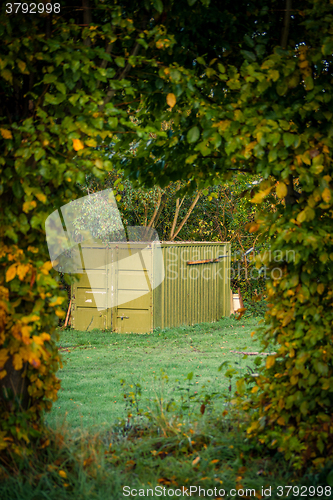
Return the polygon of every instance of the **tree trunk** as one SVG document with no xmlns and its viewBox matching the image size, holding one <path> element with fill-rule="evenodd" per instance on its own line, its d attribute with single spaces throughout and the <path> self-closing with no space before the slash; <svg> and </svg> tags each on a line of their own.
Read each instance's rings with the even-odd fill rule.
<svg viewBox="0 0 333 500">
<path fill-rule="evenodd" d="M 21 370 L 15 370 L 12 364 L 12 359 L 8 359 L 3 368 L 7 371 L 7 374 L 4 378 L 0 380 L 0 403 L 4 408 L 6 410 L 10 412 L 17 409 L 18 405 L 22 410 L 27 410 L 30 405 L 30 397 L 28 391 L 29 381 L 26 375 L 27 367 L 27 363 L 23 366 Z"/>
</svg>

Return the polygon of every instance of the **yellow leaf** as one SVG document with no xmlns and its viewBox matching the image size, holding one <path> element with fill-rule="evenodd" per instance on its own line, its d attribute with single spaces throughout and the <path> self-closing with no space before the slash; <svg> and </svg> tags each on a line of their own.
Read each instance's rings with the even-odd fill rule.
<svg viewBox="0 0 333 500">
<path fill-rule="evenodd" d="M 175 106 L 176 102 L 176 98 L 174 94 L 173 93 L 169 93 L 166 98 L 168 106 L 169 105 L 172 109 Z"/>
<path fill-rule="evenodd" d="M 3 367 L 8 359 L 9 359 L 8 353 L 8 349 L 5 348 L 0 350 L 0 368 L 4 368 Z"/>
<path fill-rule="evenodd" d="M 277 423 L 280 425 L 285 425 L 285 421 L 283 417 L 282 416 L 278 418 Z"/>
<path fill-rule="evenodd" d="M 260 226 L 259 224 L 255 223 L 251 223 L 248 229 L 249 232 L 252 233 L 253 233 L 259 230 Z"/>
<path fill-rule="evenodd" d="M 200 457 L 199 456 L 197 457 L 192 461 L 192 465 L 196 465 L 200 460 Z"/>
<path fill-rule="evenodd" d="M 33 335 L 32 338 L 34 342 L 38 345 L 41 345 L 41 347 L 44 343 L 44 339 L 41 337 L 43 336 Z"/>
<path fill-rule="evenodd" d="M 37 199 L 43 203 L 45 203 L 47 199 L 46 195 L 42 193 L 36 193 L 36 195 L 35 195 Z"/>
<path fill-rule="evenodd" d="M 254 386 L 251 391 L 252 393 L 256 393 L 259 389 L 259 387 L 258 386 Z"/>
<path fill-rule="evenodd" d="M 324 292 L 325 288 L 324 284 L 322 283 L 320 283 L 317 287 L 317 293 L 321 295 Z"/>
<path fill-rule="evenodd" d="M 16 275 L 16 268 L 17 264 L 12 264 L 8 269 L 6 273 L 6 282 L 8 282 L 12 280 Z"/>
<path fill-rule="evenodd" d="M 55 301 L 49 303 L 51 304 L 48 304 L 52 307 L 54 307 L 58 305 L 60 305 L 64 302 L 65 298 L 66 297 L 57 297 Z"/>
<path fill-rule="evenodd" d="M 96 147 L 97 145 L 97 141 L 94 139 L 89 139 L 85 141 L 85 144 L 90 147 Z"/>
<path fill-rule="evenodd" d="M 84 146 L 82 142 L 80 141 L 82 140 L 77 139 L 73 139 L 73 147 L 75 151 L 80 151 L 78 150 L 84 149 Z"/>
<path fill-rule="evenodd" d="M 302 210 L 297 216 L 297 221 L 300 223 L 304 222 L 306 219 L 306 214 L 305 210 Z"/>
<path fill-rule="evenodd" d="M 257 429 L 259 425 L 259 423 L 257 422 L 252 422 L 251 426 L 247 429 L 247 433 L 250 434 L 251 434 L 251 432 Z"/>
<path fill-rule="evenodd" d="M 31 329 L 32 328 L 26 325 L 21 327 L 21 333 L 22 341 L 27 345 L 31 343 L 30 335 Z"/>
<path fill-rule="evenodd" d="M 66 314 L 65 311 L 60 310 L 56 310 L 55 313 L 59 318 L 63 318 Z"/>
<path fill-rule="evenodd" d="M 42 267 L 41 268 L 41 272 L 45 275 L 49 274 L 49 270 L 52 268 L 52 264 L 49 260 L 48 262 L 44 263 Z"/>
<path fill-rule="evenodd" d="M 27 323 L 36 321 L 40 319 L 40 316 L 39 316 L 35 314 L 31 314 L 33 315 L 25 316 L 21 318 L 22 322 L 27 324 Z"/>
<path fill-rule="evenodd" d="M 6 129 L 0 128 L 0 132 L 3 138 L 6 139 L 12 139 L 12 135 L 11 131 Z"/>
<path fill-rule="evenodd" d="M 262 190 L 255 194 L 255 196 L 250 200 L 252 203 L 261 204 L 264 199 L 270 192 L 273 186 L 271 186 L 266 189 Z"/>
<path fill-rule="evenodd" d="M 223 120 L 219 122 L 213 124 L 213 127 L 218 127 L 219 132 L 222 133 L 227 129 L 232 122 L 230 121 L 232 120 Z"/>
<path fill-rule="evenodd" d="M 22 281 L 30 269 L 30 265 L 26 264 L 19 264 L 17 268 L 17 276 L 19 277 L 20 281 Z"/>
<path fill-rule="evenodd" d="M 273 355 L 269 356 L 268 355 L 266 362 L 266 368 L 268 369 L 272 367 L 275 363 L 275 356 Z"/>
<path fill-rule="evenodd" d="M 284 198 L 287 194 L 287 187 L 285 183 L 281 182 L 280 181 L 277 185 L 276 189 L 276 193 L 279 199 Z"/>
<path fill-rule="evenodd" d="M 118 203 L 121 199 L 121 195 L 119 193 L 115 198 Z"/>
<path fill-rule="evenodd" d="M 18 66 L 22 73 L 25 71 L 26 67 L 26 63 L 24 61 L 18 60 Z"/>
<path fill-rule="evenodd" d="M 22 358 L 19 354 L 14 354 L 13 359 L 13 363 L 14 369 L 18 371 L 19 370 L 21 369 L 23 365 Z"/>
<path fill-rule="evenodd" d="M 28 249 L 26 249 L 30 252 L 34 253 L 38 253 L 39 249 L 38 251 L 38 248 L 32 246 L 28 246 Z"/>
<path fill-rule="evenodd" d="M 96 159 L 95 162 L 96 167 L 100 169 L 104 168 L 103 167 L 103 163 L 100 159 Z"/>
<path fill-rule="evenodd" d="M 63 478 L 67 478 L 67 475 L 65 471 L 61 470 L 59 470 L 59 475 Z"/>
<path fill-rule="evenodd" d="M 23 203 L 23 210 L 26 214 L 27 213 L 31 210 L 37 206 L 37 205 L 36 201 L 32 200 L 34 201 L 28 201 Z"/>
<path fill-rule="evenodd" d="M 322 194 L 322 197 L 325 202 L 325 203 L 329 203 L 329 202 L 331 198 L 331 193 L 329 188 L 325 188 Z"/>
</svg>

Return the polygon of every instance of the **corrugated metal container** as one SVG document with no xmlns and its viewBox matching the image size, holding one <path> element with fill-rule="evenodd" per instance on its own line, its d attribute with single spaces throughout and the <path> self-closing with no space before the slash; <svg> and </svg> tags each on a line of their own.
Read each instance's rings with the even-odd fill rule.
<svg viewBox="0 0 333 500">
<path fill-rule="evenodd" d="M 126 243 L 118 243 L 108 248 L 96 245 L 82 246 L 84 257 L 84 267 L 78 270 L 80 278 L 72 287 L 72 314 L 71 327 L 80 330 L 87 330 L 95 328 L 108 329 L 121 333 L 147 333 L 158 327 L 162 328 L 183 325 L 190 325 L 203 322 L 213 322 L 230 315 L 230 244 L 217 242 L 158 242 L 144 243 L 130 243 L 131 251 Z"/>
</svg>

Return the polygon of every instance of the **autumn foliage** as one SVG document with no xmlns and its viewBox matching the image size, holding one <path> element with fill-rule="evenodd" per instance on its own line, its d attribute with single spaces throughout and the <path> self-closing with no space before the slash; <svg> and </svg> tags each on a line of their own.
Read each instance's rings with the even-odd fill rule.
<svg viewBox="0 0 333 500">
<path fill-rule="evenodd" d="M 113 167 L 123 168 L 129 179 L 163 187 L 182 178 L 191 188 L 204 189 L 222 182 L 239 170 L 261 177 L 251 201 L 259 207 L 267 199 L 277 210 L 260 215 L 249 231 L 262 233 L 282 255 L 277 264 L 268 254 L 262 260 L 273 273 L 267 289 L 270 305 L 263 331 L 264 346 L 273 343 L 276 354 L 269 356 L 250 395 L 243 380 L 238 386 L 242 407 L 252 414 L 248 435 L 283 453 L 298 469 L 310 464 L 319 466 L 333 459 L 332 395 L 333 391 L 333 300 L 332 180 L 333 114 L 332 66 L 333 62 L 333 4 L 311 0 L 281 9 L 281 3 L 261 0 L 245 3 L 212 1 L 146 2 L 123 2 L 121 6 L 96 0 L 94 14 L 84 9 L 84 19 L 56 15 L 50 20 L 1 16 L 2 43 L 0 72 L 3 96 L 1 100 L 1 190 L 4 208 L 0 230 L 4 245 L 1 255 L 1 301 L 0 372 L 3 381 L 11 370 L 23 373 L 31 400 L 27 410 L 12 414 L 7 407 L 15 402 L 1 398 L 1 447 L 14 447 L 42 429 L 38 418 L 56 396 L 58 383 L 54 375 L 59 362 L 53 334 L 62 297 L 48 259 L 43 225 L 48 214 L 79 195 L 78 183 L 84 183 L 87 172 L 100 179 Z M 164 131 L 161 124 L 172 123 L 172 130 Z"/>
</svg>

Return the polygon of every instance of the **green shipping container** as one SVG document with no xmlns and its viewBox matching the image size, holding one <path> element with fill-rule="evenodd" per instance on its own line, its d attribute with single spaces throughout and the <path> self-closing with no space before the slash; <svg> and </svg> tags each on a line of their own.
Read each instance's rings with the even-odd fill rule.
<svg viewBox="0 0 333 500">
<path fill-rule="evenodd" d="M 81 246 L 84 257 L 82 267 L 78 269 L 80 279 L 72 287 L 71 327 L 78 330 L 107 329 L 120 333 L 147 333 L 158 327 L 162 328 L 216 321 L 222 317 L 230 315 L 230 244 L 217 242 L 160 242 L 142 243 L 129 244 L 117 243 L 108 248 L 97 244 Z"/>
</svg>

